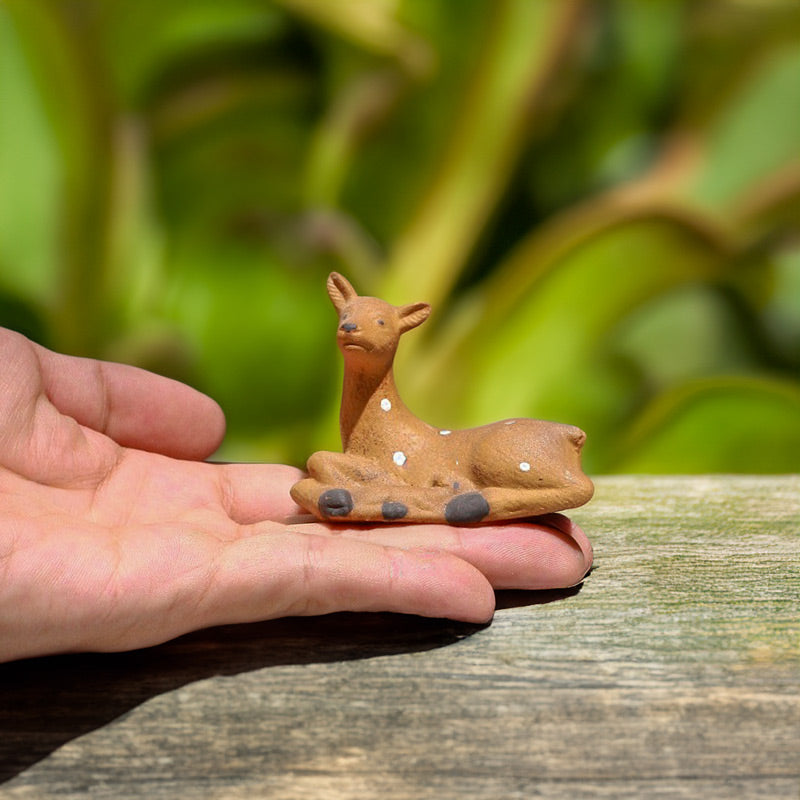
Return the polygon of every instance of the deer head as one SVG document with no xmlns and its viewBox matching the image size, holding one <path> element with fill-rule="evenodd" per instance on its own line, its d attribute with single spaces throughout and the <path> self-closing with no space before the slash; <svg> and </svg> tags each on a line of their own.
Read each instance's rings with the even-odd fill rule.
<svg viewBox="0 0 800 800">
<path fill-rule="evenodd" d="M 343 276 L 334 272 L 329 276 L 327 284 L 328 294 L 339 316 L 337 342 L 347 364 L 380 364 L 392 361 L 401 335 L 423 323 L 430 315 L 430 306 L 425 303 L 415 303 L 398 307 L 378 298 L 359 296 L 351 285 Z"/>
</svg>

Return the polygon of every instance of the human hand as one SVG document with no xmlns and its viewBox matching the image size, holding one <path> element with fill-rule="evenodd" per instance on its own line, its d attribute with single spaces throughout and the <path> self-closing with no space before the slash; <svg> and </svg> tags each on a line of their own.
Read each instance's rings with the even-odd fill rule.
<svg viewBox="0 0 800 800">
<path fill-rule="evenodd" d="M 341 611 L 391 611 L 477 622 L 489 621 L 494 611 L 494 588 L 544 589 L 575 585 L 591 566 L 591 548 L 584 534 L 564 517 L 550 514 L 546 525 L 525 523 L 465 528 L 436 525 L 353 527 L 331 526 L 301 518 L 287 490 L 302 474 L 289 466 L 203 463 L 218 446 L 224 434 L 224 416 L 214 401 L 184 385 L 132 367 L 56 354 L 0 327 L 0 554 L 0 661 L 49 653 L 76 651 L 116 651 L 153 645 L 190 631 L 214 625 Z"/>
</svg>

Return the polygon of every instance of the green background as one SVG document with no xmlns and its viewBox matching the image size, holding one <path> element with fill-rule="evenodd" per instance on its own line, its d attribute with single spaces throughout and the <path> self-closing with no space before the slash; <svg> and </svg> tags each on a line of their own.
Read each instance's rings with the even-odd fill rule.
<svg viewBox="0 0 800 800">
<path fill-rule="evenodd" d="M 336 319 L 323 288 L 331 268 L 345 273 L 360 291 L 400 303 L 425 300 L 435 307 L 430 322 L 404 339 L 397 362 L 398 384 L 409 406 L 430 423 L 453 429 L 518 415 L 572 422 L 588 431 L 585 464 L 588 472 L 800 472 L 800 5 L 794 0 L 594 0 L 0 0 L 0 323 L 59 351 L 133 363 L 186 381 L 217 398 L 228 415 L 228 435 L 219 457 L 301 463 L 312 449 L 338 448 L 339 359 L 334 338 Z"/>
</svg>

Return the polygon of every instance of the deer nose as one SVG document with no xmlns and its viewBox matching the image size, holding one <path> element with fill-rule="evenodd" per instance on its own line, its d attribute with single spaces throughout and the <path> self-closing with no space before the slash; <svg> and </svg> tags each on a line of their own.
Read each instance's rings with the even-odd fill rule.
<svg viewBox="0 0 800 800">
<path fill-rule="evenodd" d="M 357 330 L 357 324 L 350 322 L 346 322 L 348 323 L 344 323 L 340 326 L 340 330 L 347 332 L 351 332 Z"/>
</svg>

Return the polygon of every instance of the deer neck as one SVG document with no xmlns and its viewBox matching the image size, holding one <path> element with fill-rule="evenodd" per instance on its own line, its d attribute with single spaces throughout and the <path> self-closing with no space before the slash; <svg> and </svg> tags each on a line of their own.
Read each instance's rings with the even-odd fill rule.
<svg viewBox="0 0 800 800">
<path fill-rule="evenodd" d="M 374 440 L 376 433 L 388 425 L 397 424 L 410 413 L 403 403 L 396 389 L 391 363 L 377 371 L 369 370 L 345 369 L 340 417 L 342 443 L 345 451 L 360 448 L 360 443 Z"/>
</svg>

